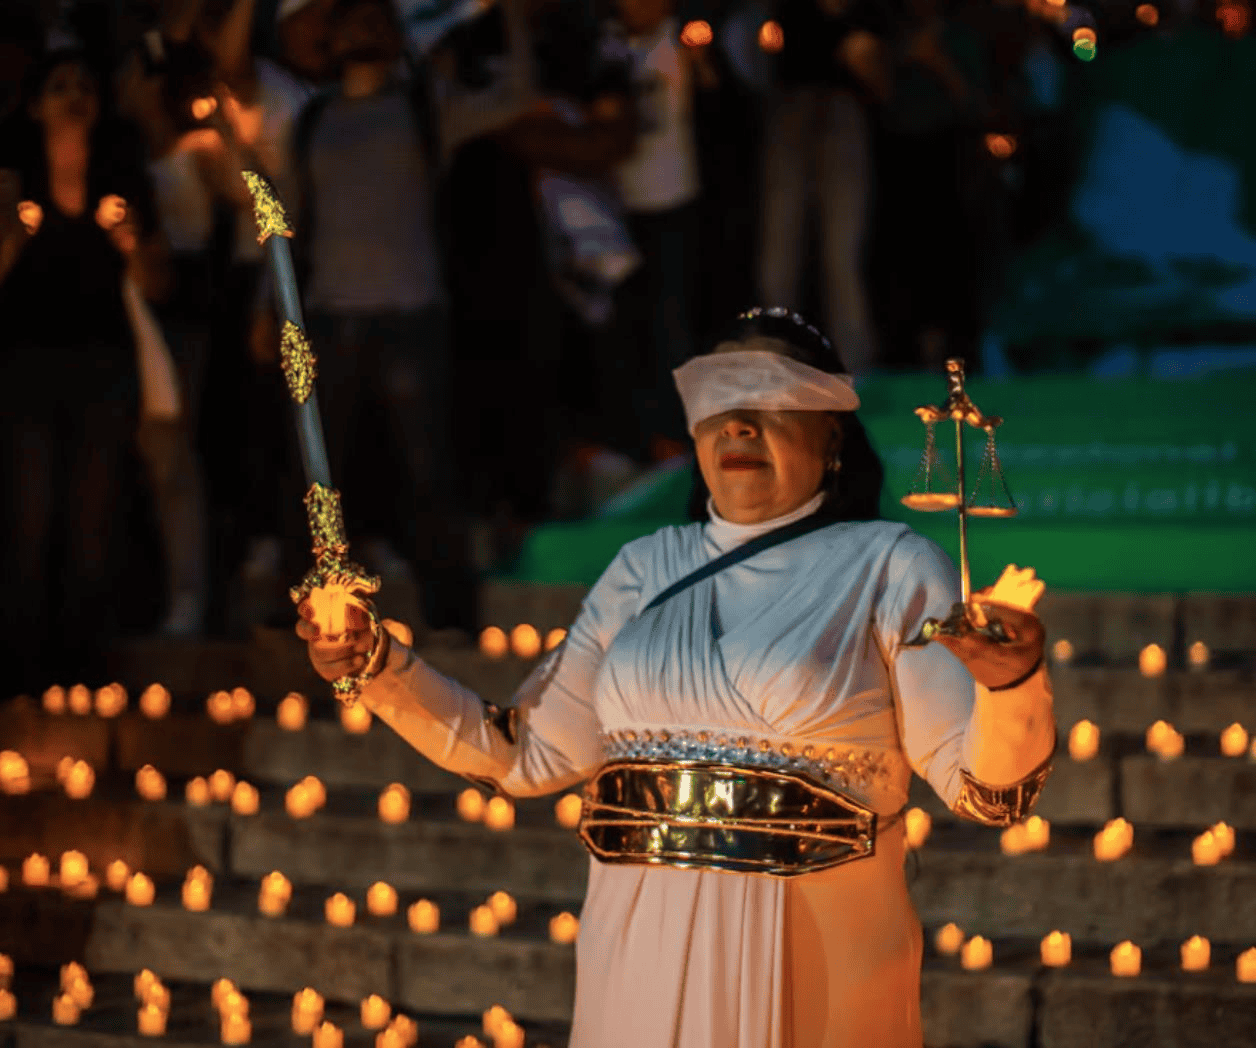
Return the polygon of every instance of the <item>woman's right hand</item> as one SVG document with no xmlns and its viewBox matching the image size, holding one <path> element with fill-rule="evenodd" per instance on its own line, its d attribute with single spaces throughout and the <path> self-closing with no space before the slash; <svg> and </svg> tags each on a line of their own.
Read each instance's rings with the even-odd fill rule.
<svg viewBox="0 0 1256 1048">
<path fill-rule="evenodd" d="M 310 661 L 316 672 L 326 681 L 333 682 L 339 678 L 360 673 L 365 669 L 373 647 L 374 639 L 368 616 L 361 608 L 350 606 L 346 609 L 346 632 L 335 638 L 324 637 L 315 621 L 313 608 L 307 599 L 298 606 L 299 621 L 296 626 L 297 636 L 307 642 Z M 380 643 L 387 642 L 381 631 Z"/>
</svg>

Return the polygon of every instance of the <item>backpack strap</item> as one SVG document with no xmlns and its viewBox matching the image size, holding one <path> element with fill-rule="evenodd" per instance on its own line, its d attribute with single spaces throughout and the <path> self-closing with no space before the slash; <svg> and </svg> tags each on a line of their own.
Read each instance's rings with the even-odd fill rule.
<svg viewBox="0 0 1256 1048">
<path fill-rule="evenodd" d="M 836 522 L 829 519 L 818 518 L 816 513 L 763 534 L 708 562 L 671 585 L 654 597 L 644 610 L 649 611 L 699 582 L 758 553 L 804 535 L 820 530 Z"/>
</svg>

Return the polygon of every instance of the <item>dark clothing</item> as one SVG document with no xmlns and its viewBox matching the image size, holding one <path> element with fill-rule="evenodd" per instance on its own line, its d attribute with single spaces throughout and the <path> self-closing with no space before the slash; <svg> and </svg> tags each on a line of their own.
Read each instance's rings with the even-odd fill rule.
<svg viewBox="0 0 1256 1048">
<path fill-rule="evenodd" d="M 851 0 L 839 14 L 828 15 L 821 0 L 783 0 L 777 17 L 785 40 L 777 60 L 777 81 L 784 88 L 825 86 L 861 94 L 863 86 L 836 54 L 843 40 L 852 33 L 862 30 L 885 38 L 891 29 L 884 5 L 873 0 Z"/>
</svg>

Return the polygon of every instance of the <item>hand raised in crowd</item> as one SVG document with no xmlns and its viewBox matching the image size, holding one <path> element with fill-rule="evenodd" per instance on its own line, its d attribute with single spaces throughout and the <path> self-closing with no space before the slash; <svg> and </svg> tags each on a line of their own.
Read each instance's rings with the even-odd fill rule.
<svg viewBox="0 0 1256 1048">
<path fill-rule="evenodd" d="M 1045 630 L 1035 613 L 988 600 L 989 589 L 973 593 L 971 605 L 980 609 L 987 618 L 997 618 L 1011 638 L 1011 642 L 1001 642 L 975 631 L 959 636 L 941 635 L 936 639 L 965 664 L 976 681 L 989 688 L 998 688 L 1019 680 L 1044 658 Z"/>
</svg>

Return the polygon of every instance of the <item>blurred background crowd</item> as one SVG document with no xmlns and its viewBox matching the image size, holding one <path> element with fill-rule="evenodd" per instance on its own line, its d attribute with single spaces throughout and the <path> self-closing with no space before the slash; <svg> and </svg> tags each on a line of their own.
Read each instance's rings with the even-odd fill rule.
<svg viewBox="0 0 1256 1048">
<path fill-rule="evenodd" d="M 289 211 L 333 474 L 341 484 L 356 555 L 386 578 L 415 577 L 427 628 L 476 629 L 475 579 L 504 564 L 529 525 L 586 514 L 598 499 L 688 446 L 669 371 L 753 303 L 797 308 L 827 329 L 855 375 L 930 368 L 958 354 L 980 369 L 979 346 L 1009 258 L 1060 220 L 1079 164 L 1067 127 L 1089 60 L 1153 33 L 1247 34 L 1247 0 L 1104 3 L 1084 10 L 1051 0 L 40 0 L 6 0 L 0 23 L 0 465 L 3 469 L 4 631 L 25 689 L 90 675 L 100 641 L 123 629 L 191 636 L 247 629 L 233 586 L 272 579 L 277 600 L 252 618 L 293 616 L 281 593 L 308 560 L 299 465 L 279 362 L 279 330 L 241 168 L 263 171 L 277 187 Z"/>
</svg>

